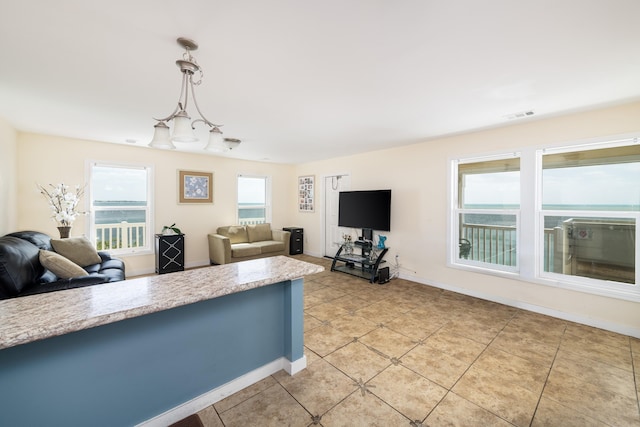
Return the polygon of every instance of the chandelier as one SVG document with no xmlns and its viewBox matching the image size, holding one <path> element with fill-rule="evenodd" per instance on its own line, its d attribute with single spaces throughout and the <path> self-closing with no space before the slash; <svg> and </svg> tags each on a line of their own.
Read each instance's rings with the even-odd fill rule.
<svg viewBox="0 0 640 427">
<path fill-rule="evenodd" d="M 185 49 L 182 59 L 176 60 L 176 64 L 180 69 L 182 76 L 181 92 L 175 110 L 165 118 L 153 118 L 158 122 L 154 127 L 154 134 L 149 146 L 154 148 L 175 149 L 173 142 L 180 142 L 189 143 L 199 141 L 194 132 L 196 123 L 201 122 L 210 127 L 208 144 L 203 149 L 210 151 L 221 152 L 229 150 L 237 146 L 241 140 L 230 138 L 223 138 L 223 134 L 220 129 L 221 125 L 214 124 L 202 114 L 197 102 L 194 88 L 202 83 L 203 71 L 191 53 L 198 48 L 197 42 L 186 38 L 178 38 L 177 43 Z M 190 95 L 200 117 L 192 121 L 187 111 Z M 173 121 L 173 132 L 171 133 L 168 125 L 169 121 Z M 194 81 L 194 76 L 197 72 L 198 81 Z"/>
</svg>

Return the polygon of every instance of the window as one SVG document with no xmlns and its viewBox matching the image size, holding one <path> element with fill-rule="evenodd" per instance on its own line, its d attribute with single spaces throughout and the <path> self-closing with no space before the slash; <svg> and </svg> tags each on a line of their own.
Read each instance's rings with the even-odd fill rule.
<svg viewBox="0 0 640 427">
<path fill-rule="evenodd" d="M 457 189 L 454 220 L 455 224 L 455 238 L 458 243 L 458 250 L 455 256 L 460 263 L 482 266 L 488 264 L 501 270 L 516 271 L 518 264 L 518 231 L 520 200 L 520 161 L 518 157 L 512 156 L 508 158 L 501 158 L 478 161 L 470 160 L 457 162 Z"/>
<path fill-rule="evenodd" d="M 570 280 L 576 283 L 586 282 L 579 277 L 636 285 L 636 225 L 640 208 L 640 145 L 632 145 L 586 150 L 565 150 L 541 151 L 542 165 L 542 203 L 540 214 L 543 231 L 543 272 L 571 276 Z"/>
<path fill-rule="evenodd" d="M 637 223 L 640 219 L 640 146 L 638 138 L 551 148 L 526 148 L 515 154 L 452 161 L 450 240 L 449 260 L 452 266 L 475 269 L 493 274 L 516 274 L 524 280 L 640 302 L 640 286 L 637 265 L 640 260 Z"/>
<path fill-rule="evenodd" d="M 119 254 L 148 252 L 152 250 L 152 212 L 151 207 L 152 181 L 151 177 L 152 171 L 150 167 L 91 162 L 89 170 L 90 176 L 90 236 L 97 249 Z"/>
<path fill-rule="evenodd" d="M 238 199 L 237 214 L 238 218 L 237 223 L 241 225 L 271 222 L 270 195 L 270 181 L 268 177 L 264 176 L 254 176 L 238 175 Z"/>
</svg>

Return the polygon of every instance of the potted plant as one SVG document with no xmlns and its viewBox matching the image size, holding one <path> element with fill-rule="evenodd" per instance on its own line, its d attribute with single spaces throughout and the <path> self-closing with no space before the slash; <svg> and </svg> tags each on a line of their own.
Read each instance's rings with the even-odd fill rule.
<svg viewBox="0 0 640 427">
<path fill-rule="evenodd" d="M 174 226 L 177 224 L 173 223 L 172 225 L 168 226 L 163 226 L 162 233 L 162 235 L 171 235 L 182 234 L 180 229 Z"/>
<path fill-rule="evenodd" d="M 61 183 L 56 185 L 50 184 L 48 188 L 38 184 L 37 186 L 39 191 L 48 201 L 52 219 L 57 222 L 61 238 L 68 238 L 73 223 L 80 214 L 85 213 L 78 211 L 77 207 L 80 200 L 84 193 L 84 187 L 76 185 L 73 192 L 68 185 Z"/>
</svg>

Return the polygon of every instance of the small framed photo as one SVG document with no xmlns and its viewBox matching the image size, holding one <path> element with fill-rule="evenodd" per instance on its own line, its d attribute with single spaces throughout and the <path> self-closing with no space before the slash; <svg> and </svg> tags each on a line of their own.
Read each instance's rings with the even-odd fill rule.
<svg viewBox="0 0 640 427">
<path fill-rule="evenodd" d="M 314 176 L 312 175 L 310 176 L 300 176 L 298 179 L 298 204 L 300 212 L 314 212 Z"/>
<path fill-rule="evenodd" d="M 213 172 L 204 172 L 179 170 L 178 173 L 179 197 L 179 203 L 192 204 L 192 203 L 199 204 L 213 204 Z"/>
</svg>

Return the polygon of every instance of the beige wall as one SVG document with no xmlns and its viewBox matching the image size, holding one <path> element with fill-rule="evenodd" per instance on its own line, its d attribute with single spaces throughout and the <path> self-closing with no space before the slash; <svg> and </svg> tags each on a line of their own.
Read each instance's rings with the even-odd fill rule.
<svg viewBox="0 0 640 427">
<path fill-rule="evenodd" d="M 511 304 L 640 336 L 640 304 L 632 302 L 451 268 L 447 266 L 447 241 L 448 165 L 452 158 L 508 150 L 631 133 L 640 131 L 640 102 L 600 110 L 535 121 L 429 141 L 415 145 L 300 165 L 295 168 L 298 175 L 317 175 L 319 184 L 316 195 L 323 195 L 322 177 L 347 172 L 351 174 L 351 190 L 392 188 L 392 231 L 383 233 L 388 236 L 387 245 L 391 248 L 387 257 L 391 262 L 398 253 L 402 276 L 428 283 Z M 307 243 L 305 252 L 319 255 L 323 253 L 322 239 L 323 203 L 322 197 L 318 197 L 316 213 L 294 213 L 294 223 L 304 227 Z"/>
<path fill-rule="evenodd" d="M 428 141 L 415 145 L 294 166 L 242 161 L 205 155 L 173 152 L 32 134 L 17 133 L 9 126 L 0 122 L 1 185 L 0 202 L 12 206 L 11 179 L 17 176 L 17 210 L 0 214 L 0 228 L 10 231 L 17 229 L 35 229 L 56 235 L 55 224 L 49 219 L 45 201 L 34 187 L 36 183 L 84 183 L 86 159 L 140 162 L 154 165 L 156 205 L 155 231 L 160 231 L 162 225 L 175 222 L 187 235 L 186 260 L 188 266 L 207 264 L 206 234 L 221 226 L 235 222 L 236 178 L 238 173 L 271 175 L 273 179 L 273 227 L 302 226 L 305 230 L 305 252 L 314 255 L 323 254 L 323 177 L 345 172 L 351 175 L 351 189 L 391 188 L 393 192 L 391 232 L 385 233 L 390 248 L 389 261 L 398 253 L 403 276 L 418 281 L 590 324 L 640 337 L 640 304 L 632 302 L 451 268 L 447 266 L 447 175 L 449 160 L 458 157 L 630 133 L 640 131 L 640 102 L 594 111 L 579 113 Z M 213 171 L 215 175 L 215 204 L 203 206 L 177 205 L 176 199 L 176 169 Z M 300 175 L 315 175 L 317 180 L 315 213 L 298 213 L 296 206 L 296 178 Z M 154 255 L 125 257 L 128 273 L 135 274 L 153 271 Z M 17 145 L 17 172 L 10 172 L 15 155 Z M 73 229 L 85 231 L 82 218 Z"/>
<path fill-rule="evenodd" d="M 0 236 L 10 232 L 15 231 L 17 224 L 17 214 L 18 210 L 17 201 L 17 165 L 17 132 L 5 121 L 0 118 Z"/>
<path fill-rule="evenodd" d="M 159 233 L 164 225 L 176 224 L 186 236 L 185 263 L 187 267 L 208 264 L 207 234 L 214 231 L 218 226 L 235 224 L 236 220 L 236 180 L 238 174 L 271 175 L 273 190 L 273 228 L 288 226 L 294 204 L 293 190 L 290 186 L 293 174 L 293 166 L 236 160 L 216 156 L 169 151 L 124 145 L 120 145 L 35 134 L 19 133 L 18 138 L 18 190 L 20 194 L 17 213 L 19 218 L 16 229 L 32 229 L 42 231 L 54 236 L 58 234 L 55 223 L 50 219 L 46 201 L 36 189 L 36 184 L 56 184 L 62 182 L 69 185 L 84 184 L 86 160 L 140 163 L 150 165 L 154 167 L 155 205 L 154 232 Z M 214 205 L 189 205 L 177 203 L 177 173 L 179 169 L 199 171 L 210 171 L 214 173 Z M 124 256 L 128 276 L 152 272 L 155 267 L 154 255 Z M 74 223 L 72 235 L 88 234 L 86 219 L 82 217 Z"/>
</svg>

